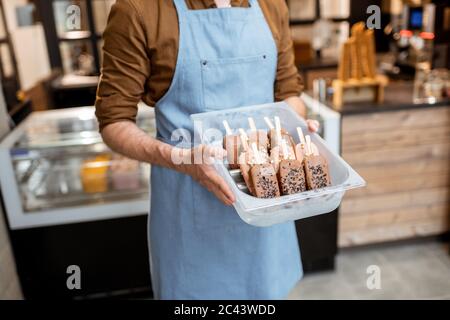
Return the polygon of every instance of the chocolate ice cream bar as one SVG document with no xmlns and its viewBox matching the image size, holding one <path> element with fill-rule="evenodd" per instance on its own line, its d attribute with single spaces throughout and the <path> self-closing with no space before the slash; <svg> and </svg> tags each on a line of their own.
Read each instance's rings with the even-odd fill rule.
<svg viewBox="0 0 450 320">
<path fill-rule="evenodd" d="M 273 124 L 271 120 L 267 117 L 264 117 L 264 119 L 267 124 L 269 128 L 268 137 L 270 144 L 270 148 L 274 148 L 280 144 L 278 142 L 279 138 L 278 136 L 277 138 L 277 129 Z M 281 138 L 282 137 L 288 138 L 289 134 L 287 131 L 280 127 L 279 129 L 281 134 Z"/>
<path fill-rule="evenodd" d="M 252 195 L 256 195 L 251 177 L 251 172 L 252 166 L 256 163 L 255 156 L 254 152 L 250 148 L 248 144 L 248 137 L 243 129 L 239 129 L 240 135 L 240 142 L 242 147 L 242 151 L 239 156 L 239 166 L 242 176 L 247 187 L 249 191 Z"/>
<path fill-rule="evenodd" d="M 251 181 L 252 181 L 255 193 L 258 198 L 271 198 L 280 196 L 280 192 L 276 173 L 272 165 L 265 159 L 260 156 L 259 152 L 255 143 L 252 143 L 252 150 L 254 157 L 255 163 L 251 170 Z"/>
<path fill-rule="evenodd" d="M 325 158 L 319 154 L 318 149 L 311 144 L 310 137 L 306 135 L 307 145 L 307 154 L 304 159 L 305 173 L 308 189 L 315 189 L 324 188 L 331 185 L 331 183 L 329 171 L 328 164 Z"/>
<path fill-rule="evenodd" d="M 249 117 L 248 120 L 250 128 L 250 131 L 248 135 L 249 139 L 249 144 L 256 143 L 258 147 L 258 149 L 266 149 L 266 151 L 269 147 L 269 141 L 267 133 L 265 130 L 261 130 L 257 129 L 257 128 L 253 119 L 253 118 Z"/>
<path fill-rule="evenodd" d="M 264 154 L 264 157 L 268 158 L 269 143 L 269 139 L 266 131 L 264 130 L 258 130 L 253 119 L 254 118 L 249 117 L 248 120 L 250 128 L 250 130 L 248 134 L 248 141 L 249 145 L 251 145 L 255 142 L 257 146 L 259 151 Z"/>
<path fill-rule="evenodd" d="M 248 144 L 251 145 L 254 143 L 257 145 L 258 150 L 260 154 L 264 159 L 268 161 L 269 159 L 269 140 L 267 134 L 267 132 L 263 130 L 259 130 L 255 131 L 250 131 L 248 135 Z"/>
<path fill-rule="evenodd" d="M 285 129 L 281 128 L 281 125 L 279 117 L 275 117 L 275 128 L 271 129 L 269 133 L 270 142 L 270 146 L 273 150 L 274 147 L 281 146 L 281 143 L 284 139 L 286 142 L 288 147 L 293 147 L 295 146 L 293 138 L 290 135 Z"/>
<path fill-rule="evenodd" d="M 295 160 L 296 158 L 295 151 L 293 147 L 291 146 L 283 148 L 279 146 L 275 146 L 277 147 L 272 148 L 270 154 L 270 162 L 273 166 L 276 172 L 278 172 L 279 168 L 280 161 L 285 160 Z M 286 144 L 284 139 L 282 144 Z"/>
<path fill-rule="evenodd" d="M 279 147 L 275 147 L 271 149 L 270 156 L 270 162 L 274 168 L 275 172 L 278 172 L 281 159 L 281 152 Z"/>
<path fill-rule="evenodd" d="M 286 160 L 290 159 L 293 160 L 296 158 L 294 146 L 295 146 L 292 137 L 284 130 L 281 127 L 280 121 L 278 117 L 275 117 L 276 127 L 272 129 L 270 134 L 271 140 L 271 152 L 270 150 L 271 158 L 271 162 L 276 172 L 278 172 L 279 168 L 279 163 L 282 159 Z"/>
<path fill-rule="evenodd" d="M 258 164 L 252 167 L 251 172 L 251 178 L 253 182 L 255 193 L 258 198 L 272 198 L 280 196 L 280 192 L 278 184 L 277 177 L 276 173 L 272 165 L 266 163 L 264 164 Z"/>
<path fill-rule="evenodd" d="M 225 135 L 223 142 L 224 148 L 227 152 L 227 158 L 231 169 L 238 169 L 239 165 L 238 160 L 241 147 L 241 144 L 240 139 L 238 135 L 227 135 L 226 137 Z"/>
<path fill-rule="evenodd" d="M 245 136 L 241 134 L 241 142 L 243 147 L 246 151 L 241 153 L 239 157 L 239 163 L 241 174 L 247 187 L 249 191 L 252 195 L 257 196 L 257 194 L 253 178 L 252 172 L 253 168 L 259 164 L 269 164 L 268 158 L 257 150 L 256 144 L 253 144 L 255 150 L 250 149 L 247 143 L 242 141 L 246 141 Z"/>
<path fill-rule="evenodd" d="M 299 127 L 297 127 L 297 132 L 299 137 L 299 141 L 300 141 L 295 147 L 295 155 L 297 160 L 301 162 L 303 162 L 306 152 L 306 142 L 302 129 Z"/>
<path fill-rule="evenodd" d="M 314 156 L 316 155 L 308 155 L 304 161 L 305 165 L 305 169 L 307 184 L 309 189 L 315 189 L 324 188 L 331 185 L 331 183 L 328 168 L 328 164 L 324 157 L 320 155 Z"/>
<path fill-rule="evenodd" d="M 248 133 L 249 144 L 256 143 L 258 147 L 259 150 L 268 150 L 269 146 L 269 141 L 268 136 L 266 131 L 262 130 L 258 130 L 254 131 L 253 130 Z"/>
<path fill-rule="evenodd" d="M 279 165 L 279 169 L 278 174 L 281 191 L 282 195 L 288 195 L 303 192 L 307 190 L 303 163 L 297 160 L 282 160 Z"/>
<path fill-rule="evenodd" d="M 273 148 L 277 146 L 282 145 L 278 142 L 280 139 L 277 135 L 276 130 L 276 129 L 272 129 L 269 133 L 270 147 Z M 294 145 L 293 139 L 292 138 L 288 132 L 284 129 L 281 129 L 281 139 L 286 141 L 288 144 L 289 145 Z"/>
<path fill-rule="evenodd" d="M 306 184 L 304 171 L 302 162 L 295 159 L 296 158 L 283 157 L 279 165 L 278 176 L 281 190 L 283 195 L 287 195 L 306 191 Z M 287 149 L 286 143 L 284 140 L 282 143 L 283 154 L 288 154 Z"/>
<path fill-rule="evenodd" d="M 231 169 L 237 169 L 240 167 L 238 162 L 241 145 L 240 138 L 238 134 L 234 134 L 231 128 L 226 120 L 224 120 L 223 123 L 226 131 L 226 135 L 223 140 L 223 147 L 227 152 L 227 158 L 229 165 Z"/>
<path fill-rule="evenodd" d="M 258 152 L 258 154 L 262 159 L 263 162 L 269 162 L 269 157 L 268 148 L 267 144 L 263 143 L 262 144 L 258 144 L 257 139 L 255 134 L 253 137 L 253 141 L 246 133 L 242 128 L 239 129 L 240 135 L 240 137 L 244 138 L 246 141 L 248 146 L 253 146 L 251 145 L 256 144 Z M 267 138 L 267 135 L 264 131 L 264 134 Z"/>
<path fill-rule="evenodd" d="M 239 159 L 239 165 L 242 177 L 243 177 L 245 184 L 246 184 L 249 191 L 251 195 L 256 195 L 253 185 L 251 177 L 251 173 L 252 165 L 250 164 L 252 161 L 252 156 L 250 151 L 248 151 L 240 154 Z"/>
</svg>

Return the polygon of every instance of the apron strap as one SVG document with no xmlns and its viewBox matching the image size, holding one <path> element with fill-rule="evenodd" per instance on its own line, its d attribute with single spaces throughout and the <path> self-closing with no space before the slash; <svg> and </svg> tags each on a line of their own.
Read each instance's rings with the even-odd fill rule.
<svg viewBox="0 0 450 320">
<path fill-rule="evenodd" d="M 189 9 L 186 3 L 186 0 L 174 0 L 175 5 L 179 12 L 185 12 L 189 11 Z"/>
<path fill-rule="evenodd" d="M 187 5 L 186 2 L 186 0 L 174 0 L 175 5 L 178 9 L 180 11 L 185 12 L 190 10 Z M 258 1 L 259 0 L 249 0 L 250 8 L 251 9 L 256 6 L 257 7 L 259 6 Z"/>
<path fill-rule="evenodd" d="M 249 6 L 249 8 L 247 10 L 251 11 L 255 13 L 260 14 L 263 16 L 264 16 L 259 4 L 259 1 L 257 0 L 248 0 Z"/>
</svg>

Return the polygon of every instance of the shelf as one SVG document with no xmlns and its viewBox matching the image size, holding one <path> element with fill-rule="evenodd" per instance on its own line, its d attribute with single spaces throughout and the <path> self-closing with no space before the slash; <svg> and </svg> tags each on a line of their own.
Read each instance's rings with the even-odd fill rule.
<svg viewBox="0 0 450 320">
<path fill-rule="evenodd" d="M 83 149 L 90 145 L 102 144 L 102 140 L 98 128 L 98 123 L 95 113 L 95 107 L 82 107 L 78 108 L 73 108 L 38 112 L 34 112 L 14 135 L 8 147 L 12 151 L 17 150 L 17 154 L 22 155 L 24 150 L 36 150 L 45 153 L 46 149 L 56 149 L 60 148 L 60 152 L 65 153 L 73 151 L 78 153 L 77 146 L 82 146 Z M 138 127 L 152 136 L 156 136 L 156 126 L 154 116 L 154 110 L 141 102 L 138 106 L 138 112 L 136 120 Z"/>
<path fill-rule="evenodd" d="M 290 24 L 291 26 L 300 25 L 307 25 L 314 24 L 315 21 L 317 21 L 317 19 L 310 19 L 306 20 L 298 19 L 292 19 L 290 20 Z M 345 22 L 349 20 L 349 18 L 331 18 L 333 19 L 328 19 L 335 23 Z"/>
<path fill-rule="evenodd" d="M 317 20 L 313 19 L 309 19 L 305 20 L 301 19 L 291 19 L 290 21 L 290 25 L 305 25 L 312 24 Z"/>
<path fill-rule="evenodd" d="M 14 165 L 16 173 L 16 178 L 22 192 L 22 202 L 25 212 L 33 212 L 52 208 L 78 206 L 112 202 L 148 199 L 149 165 L 141 164 L 134 160 L 130 160 L 108 151 L 94 156 L 77 155 L 79 156 L 52 158 L 38 158 L 30 160 L 14 160 Z"/>
<path fill-rule="evenodd" d="M 91 32 L 89 31 L 68 31 L 70 32 L 65 32 L 65 33 L 59 36 L 59 41 L 68 41 L 83 40 L 87 40 L 91 38 Z"/>
<path fill-rule="evenodd" d="M 51 86 L 54 90 L 66 90 L 70 89 L 91 88 L 96 88 L 98 84 L 99 80 L 99 76 L 81 76 L 72 74 L 68 74 L 63 76 L 58 77 L 52 81 Z"/>
<path fill-rule="evenodd" d="M 50 121 L 46 123 L 38 124 L 41 126 L 47 126 L 48 132 L 39 132 L 38 128 L 37 134 L 31 130 L 22 136 L 20 140 L 15 145 L 12 151 L 17 150 L 17 154 L 22 154 L 21 150 L 44 150 L 57 148 L 72 149 L 72 151 L 79 152 L 77 147 L 93 146 L 99 144 L 103 145 L 101 136 L 98 130 L 98 126 L 96 120 L 85 121 L 75 118 L 71 118 L 71 121 L 54 123 Z M 138 126 L 143 130 L 152 136 L 156 135 L 156 130 L 154 126 L 146 124 L 145 121 L 138 119 Z M 71 149 L 63 152 L 71 153 Z"/>
</svg>

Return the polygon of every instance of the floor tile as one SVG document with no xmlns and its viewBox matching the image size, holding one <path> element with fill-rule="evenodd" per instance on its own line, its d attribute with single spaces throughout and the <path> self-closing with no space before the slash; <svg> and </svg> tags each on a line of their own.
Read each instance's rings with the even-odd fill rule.
<svg viewBox="0 0 450 320">
<path fill-rule="evenodd" d="M 336 270 L 329 272 L 307 275 L 298 284 L 287 299 L 418 299 L 450 299 L 450 258 L 448 245 L 435 241 L 424 241 L 415 243 L 395 244 L 390 246 L 370 247 L 342 250 L 336 258 Z M 377 265 L 380 271 L 381 288 L 372 290 L 368 288 L 366 282 L 369 275 L 366 268 L 371 265 Z"/>
</svg>

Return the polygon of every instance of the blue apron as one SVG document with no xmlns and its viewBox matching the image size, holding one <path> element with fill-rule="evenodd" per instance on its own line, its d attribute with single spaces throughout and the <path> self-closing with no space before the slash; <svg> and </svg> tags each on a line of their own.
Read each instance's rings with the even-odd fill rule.
<svg viewBox="0 0 450 320">
<path fill-rule="evenodd" d="M 158 166 L 153 166 L 151 177 L 151 209 L 149 221 L 149 240 L 151 271 L 155 299 L 280 299 L 285 298 L 302 275 L 300 255 L 294 222 L 263 228 L 248 225 L 241 220 L 233 207 L 227 207 L 189 176 Z M 271 32 L 257 1 L 251 0 L 249 8 L 234 7 L 221 9 L 189 10 L 184 0 L 174 0 L 178 14 L 180 38 L 176 70 L 169 90 L 155 105 L 158 138 L 174 145 L 170 138 L 173 131 L 180 128 L 192 131 L 190 114 L 220 109 L 273 102 L 277 62 L 277 48 Z"/>
</svg>

